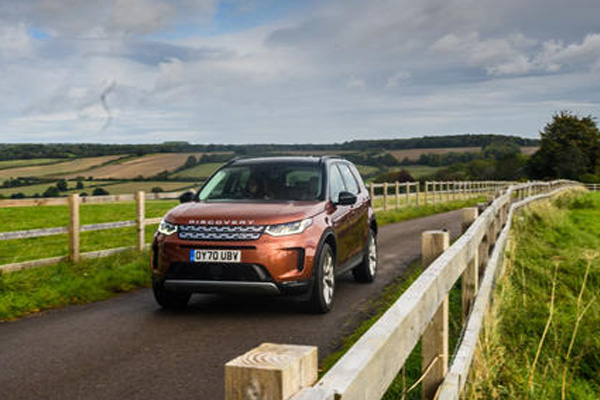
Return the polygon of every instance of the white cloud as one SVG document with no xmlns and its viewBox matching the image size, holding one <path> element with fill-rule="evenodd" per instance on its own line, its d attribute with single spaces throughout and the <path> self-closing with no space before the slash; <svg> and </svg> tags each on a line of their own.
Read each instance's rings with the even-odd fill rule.
<svg viewBox="0 0 600 400">
<path fill-rule="evenodd" d="M 0 27 L 0 54 L 3 58 L 8 59 L 16 57 L 27 57 L 31 56 L 33 49 L 33 42 L 27 31 L 25 23 L 21 22 L 16 24 L 7 24 Z"/>
</svg>

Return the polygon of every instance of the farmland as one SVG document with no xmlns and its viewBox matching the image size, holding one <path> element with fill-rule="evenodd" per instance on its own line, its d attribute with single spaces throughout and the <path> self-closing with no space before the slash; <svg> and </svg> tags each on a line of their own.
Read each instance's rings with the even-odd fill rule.
<svg viewBox="0 0 600 400">
<path fill-rule="evenodd" d="M 12 160 L 0 161 L 0 170 L 11 168 L 22 167 L 36 165 L 46 165 L 60 162 L 65 160 L 58 159 L 46 158 L 39 158 L 37 159 L 24 159 Z"/>
<path fill-rule="evenodd" d="M 94 157 L 82 158 L 56 163 L 50 166 L 42 165 L 32 165 L 23 167 L 11 168 L 0 170 L 0 181 L 11 178 L 24 177 L 61 177 L 69 175 L 75 176 L 80 175 L 93 168 L 116 160 L 123 156 L 102 156 L 100 157 Z M 30 162 L 33 160 L 20 160 L 23 162 L 27 161 Z"/>
<path fill-rule="evenodd" d="M 399 161 L 406 159 L 404 158 L 414 161 L 418 160 L 421 155 L 426 154 L 446 154 L 451 152 L 462 153 L 477 153 L 481 151 L 481 147 L 461 147 L 457 148 L 437 148 L 415 149 L 394 150 L 389 152 Z"/>
<path fill-rule="evenodd" d="M 205 164 L 200 164 L 191 168 L 178 172 L 173 175 L 174 178 L 196 178 L 203 179 L 207 178 L 223 164 L 221 163 L 203 163 Z"/>
</svg>

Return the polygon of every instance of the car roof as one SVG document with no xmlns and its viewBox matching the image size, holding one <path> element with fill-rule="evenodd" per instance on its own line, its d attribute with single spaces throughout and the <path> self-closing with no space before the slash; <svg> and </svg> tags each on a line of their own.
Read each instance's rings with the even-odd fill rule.
<svg viewBox="0 0 600 400">
<path fill-rule="evenodd" d="M 318 156 L 320 157 L 312 156 L 277 156 L 275 157 L 267 157 L 245 158 L 241 158 L 230 161 L 229 165 L 245 165 L 268 164 L 278 163 L 299 164 L 318 164 L 326 161 L 330 159 L 340 159 L 339 157 L 331 156 Z"/>
</svg>

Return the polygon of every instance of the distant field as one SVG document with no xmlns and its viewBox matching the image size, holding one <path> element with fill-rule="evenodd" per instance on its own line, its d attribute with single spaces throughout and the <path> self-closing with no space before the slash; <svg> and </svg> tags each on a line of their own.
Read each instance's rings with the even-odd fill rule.
<svg viewBox="0 0 600 400">
<path fill-rule="evenodd" d="M 199 183 L 189 182 L 173 182 L 151 181 L 138 181 L 140 182 L 132 181 L 134 182 L 112 183 L 104 184 L 99 186 L 108 191 L 110 195 L 117 194 L 132 194 L 139 191 L 151 192 L 152 188 L 156 187 L 160 187 L 166 192 L 173 191 L 177 191 L 189 188 L 194 188 L 200 185 Z M 86 191 L 88 195 L 92 195 L 91 191 L 93 188 L 89 190 L 73 190 L 68 193 L 74 193 Z"/>
<path fill-rule="evenodd" d="M 203 163 L 205 164 L 200 164 L 194 167 L 181 171 L 173 175 L 176 178 L 198 178 L 203 179 L 207 178 L 223 164 L 221 163 Z"/>
<path fill-rule="evenodd" d="M 22 167 L 26 166 L 39 165 L 45 165 L 59 162 L 65 160 L 63 159 L 40 158 L 38 159 L 26 159 L 12 160 L 0 161 L 0 170 L 11 168 Z"/>
<path fill-rule="evenodd" d="M 61 162 L 47 166 L 41 165 L 23 167 L 0 170 L 0 181 L 10 178 L 23 177 L 61 177 L 65 175 L 70 175 L 73 177 L 80 175 L 88 176 L 86 171 L 96 166 L 99 166 L 108 162 L 116 160 L 124 156 L 103 156 L 99 157 L 80 158 L 69 161 Z"/>
<path fill-rule="evenodd" d="M 336 155 L 347 154 L 357 152 L 354 150 L 323 150 L 307 151 L 297 150 L 295 151 L 273 152 L 271 153 L 278 154 L 294 155 L 303 156 L 311 156 Z"/>
<path fill-rule="evenodd" d="M 0 194 L 6 197 L 10 197 L 11 194 L 16 193 L 22 193 L 26 196 L 32 196 L 37 193 L 42 195 L 45 190 L 50 186 L 55 186 L 58 181 L 49 182 L 40 184 L 26 186 L 9 188 L 0 188 Z M 109 181 L 81 181 L 84 185 L 84 190 L 91 194 L 89 187 L 102 186 L 111 182 Z M 68 181 L 68 187 L 74 188 L 76 184 L 76 181 Z M 71 192 L 75 192 L 74 190 Z"/>
<path fill-rule="evenodd" d="M 399 168 L 394 168 L 397 170 L 404 169 L 408 170 L 411 175 L 416 179 L 418 179 L 422 177 L 423 176 L 429 175 L 436 172 L 437 170 L 441 168 L 442 167 L 435 167 L 419 165 L 410 165 L 408 166 L 403 166 Z"/>
<path fill-rule="evenodd" d="M 389 152 L 399 161 L 403 161 L 406 157 L 410 160 L 414 161 L 418 160 L 421 155 L 426 154 L 446 154 L 451 152 L 462 153 L 476 153 L 481 152 L 481 147 L 459 147 L 457 148 L 435 148 L 413 149 L 394 150 Z"/>
<path fill-rule="evenodd" d="M 363 176 L 369 175 L 375 173 L 380 169 L 378 168 L 373 166 L 363 165 L 356 165 L 357 168 L 360 174 Z"/>
<path fill-rule="evenodd" d="M 531 155 L 536 152 L 539 148 L 539 147 L 534 146 L 532 147 L 521 147 L 521 152 L 526 155 Z"/>
<path fill-rule="evenodd" d="M 204 153 L 161 153 L 148 155 L 125 161 L 121 163 L 102 166 L 86 172 L 86 176 L 91 176 L 97 179 L 109 178 L 120 179 L 132 179 L 140 176 L 148 177 L 156 175 L 164 171 L 172 171 L 182 166 L 190 155 L 194 155 L 199 159 Z"/>
</svg>

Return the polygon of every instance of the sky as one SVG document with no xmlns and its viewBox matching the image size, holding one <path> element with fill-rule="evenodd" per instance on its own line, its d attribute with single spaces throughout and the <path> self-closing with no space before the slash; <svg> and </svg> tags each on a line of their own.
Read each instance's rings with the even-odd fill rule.
<svg viewBox="0 0 600 400">
<path fill-rule="evenodd" d="M 330 143 L 359 139 L 402 138 L 428 135 L 500 133 L 536 138 L 555 112 L 567 109 L 580 115 L 600 116 L 600 0 L 337 0 L 0 0 L 0 143 L 90 142 L 97 143 L 160 143 L 166 141 L 187 141 L 191 143 Z"/>
</svg>

